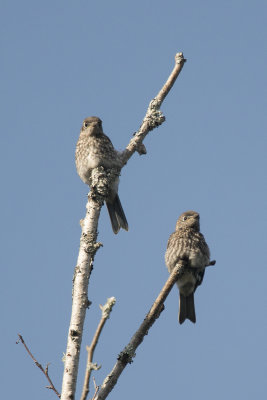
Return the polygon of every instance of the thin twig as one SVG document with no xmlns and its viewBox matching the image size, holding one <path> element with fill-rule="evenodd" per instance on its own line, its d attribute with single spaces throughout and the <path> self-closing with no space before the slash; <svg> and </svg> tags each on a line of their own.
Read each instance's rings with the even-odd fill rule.
<svg viewBox="0 0 267 400">
<path fill-rule="evenodd" d="M 102 316 L 95 333 L 90 346 L 87 346 L 87 350 L 88 354 L 87 358 L 86 371 L 84 381 L 83 389 L 81 397 L 81 400 L 86 400 L 87 396 L 89 392 L 89 386 L 90 378 L 92 370 L 96 370 L 100 368 L 97 364 L 93 364 L 93 357 L 95 348 L 98 342 L 99 337 L 101 333 L 106 321 L 109 317 L 111 311 L 116 301 L 117 300 L 113 297 L 112 297 L 108 299 L 105 305 L 100 307 L 102 311 Z M 95 396 L 98 390 L 97 388 L 97 390 L 94 396 Z M 95 388 L 96 390 L 96 386 L 95 384 Z"/>
<path fill-rule="evenodd" d="M 160 315 L 164 308 L 164 303 L 173 286 L 179 277 L 179 276 L 183 274 L 186 268 L 185 261 L 179 261 L 175 267 L 148 313 L 138 329 L 132 337 L 130 341 L 119 355 L 117 361 L 112 370 L 107 376 L 103 382 L 95 400 L 104 400 L 115 386 L 119 377 L 126 366 L 128 364 L 132 362 L 137 348 L 142 342 L 145 336 L 155 321 Z"/>
<path fill-rule="evenodd" d="M 48 365 L 50 364 L 47 364 L 45 370 L 43 367 L 35 358 L 27 346 L 23 338 L 19 333 L 18 335 L 19 339 L 16 343 L 18 344 L 20 342 L 23 344 L 26 350 L 34 362 L 37 367 L 41 370 L 46 377 L 50 384 L 50 386 L 46 386 L 46 388 L 53 390 L 59 398 L 61 397 L 59 392 L 56 389 L 48 373 Z"/>
<path fill-rule="evenodd" d="M 93 378 L 94 385 L 95 389 L 95 392 L 93 397 L 92 400 L 95 400 L 98 392 L 99 390 L 99 386 L 97 385 L 96 384 L 94 377 Z"/>
</svg>

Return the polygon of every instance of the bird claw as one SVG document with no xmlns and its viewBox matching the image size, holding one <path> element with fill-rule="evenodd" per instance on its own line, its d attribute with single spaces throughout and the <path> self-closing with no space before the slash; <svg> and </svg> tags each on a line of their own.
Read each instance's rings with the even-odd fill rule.
<svg viewBox="0 0 267 400">
<path fill-rule="evenodd" d="M 216 264 L 216 260 L 214 260 L 210 261 L 210 263 L 206 266 L 212 266 Z"/>
</svg>

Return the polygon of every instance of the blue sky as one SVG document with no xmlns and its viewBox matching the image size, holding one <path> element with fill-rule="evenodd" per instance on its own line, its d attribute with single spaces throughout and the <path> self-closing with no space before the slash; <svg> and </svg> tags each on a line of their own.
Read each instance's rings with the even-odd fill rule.
<svg viewBox="0 0 267 400">
<path fill-rule="evenodd" d="M 200 213 L 202 231 L 218 264 L 206 271 L 205 280 L 195 295 L 197 323 L 177 324 L 178 291 L 174 288 L 165 303 L 165 310 L 139 348 L 135 360 L 124 372 L 109 399 L 161 398 L 165 397 L 189 399 L 263 398 L 266 392 L 266 338 L 267 334 L 266 201 L 266 63 L 266 1 L 260 1 L 125 1 L 12 1 L 2 0 L 0 19 L 1 43 L 1 156 L 2 208 L 1 251 L 2 357 L 3 398 L 52 399 L 56 396 L 46 389 L 47 382 L 20 345 L 16 345 L 17 333 L 21 333 L 40 363 L 50 363 L 50 375 L 60 391 L 63 366 L 61 359 L 65 349 L 71 306 L 72 277 L 77 258 L 80 234 L 79 220 L 84 217 L 87 189 L 76 173 L 74 161 L 75 147 L 82 121 L 86 116 L 95 115 L 102 117 L 104 129 L 117 149 L 123 149 L 140 125 L 148 104 L 162 86 L 173 67 L 175 52 L 183 51 L 188 61 L 162 107 L 167 121 L 145 139 L 148 155 L 141 157 L 135 154 L 121 173 L 120 196 L 130 227 L 129 232 L 120 232 L 116 237 L 112 232 L 106 209 L 102 210 L 99 227 L 99 239 L 104 245 L 97 254 L 89 288 L 89 299 L 93 302 L 86 319 L 77 395 L 79 399 L 84 373 L 86 346 L 91 339 L 100 315 L 98 305 L 115 295 L 117 303 L 100 339 L 94 360 L 103 366 L 94 376 L 99 385 L 113 366 L 117 356 L 142 321 L 168 276 L 164 261 L 166 243 L 179 215 L 185 210 L 194 209 Z"/>
</svg>

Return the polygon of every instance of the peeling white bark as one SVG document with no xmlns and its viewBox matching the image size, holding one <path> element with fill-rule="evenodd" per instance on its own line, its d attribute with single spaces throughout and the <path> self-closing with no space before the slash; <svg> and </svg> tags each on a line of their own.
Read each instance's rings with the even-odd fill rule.
<svg viewBox="0 0 267 400">
<path fill-rule="evenodd" d="M 101 206 L 89 197 L 87 205 L 87 210 L 85 218 L 82 223 L 82 232 L 80 242 L 80 248 L 74 275 L 72 312 L 68 336 L 67 348 L 65 356 L 64 370 L 62 388 L 61 399 L 73 400 L 76 388 L 81 342 L 86 311 L 88 304 L 88 299 L 87 295 L 89 279 L 92 267 L 94 255 L 99 245 L 96 244 L 98 219 L 100 214 Z"/>
</svg>

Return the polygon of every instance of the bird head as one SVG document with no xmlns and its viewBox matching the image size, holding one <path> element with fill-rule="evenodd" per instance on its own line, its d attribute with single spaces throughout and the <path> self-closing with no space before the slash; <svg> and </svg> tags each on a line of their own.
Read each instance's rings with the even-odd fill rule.
<svg viewBox="0 0 267 400">
<path fill-rule="evenodd" d="M 100 118 L 93 116 L 85 119 L 84 118 L 83 124 L 81 130 L 84 134 L 91 136 L 97 135 L 103 133 L 102 126 L 102 122 Z"/>
<path fill-rule="evenodd" d="M 199 231 L 200 227 L 199 218 L 200 218 L 198 213 L 194 211 L 190 210 L 191 211 L 187 211 L 181 214 L 177 221 L 176 226 L 176 230 L 180 229 L 189 228 Z"/>
</svg>

